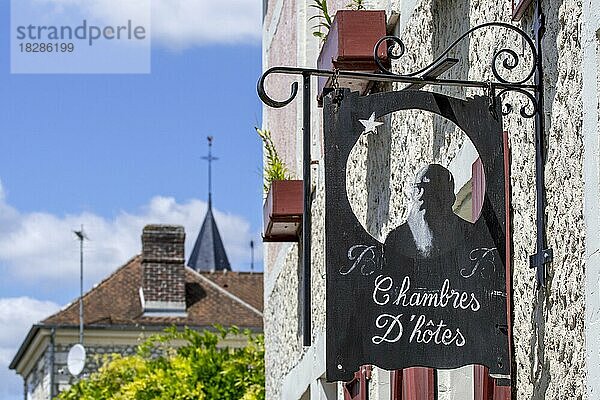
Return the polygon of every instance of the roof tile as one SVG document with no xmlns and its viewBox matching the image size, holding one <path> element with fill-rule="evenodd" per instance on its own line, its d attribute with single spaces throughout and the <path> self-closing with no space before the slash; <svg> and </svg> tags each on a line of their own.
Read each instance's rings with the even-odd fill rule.
<svg viewBox="0 0 600 400">
<path fill-rule="evenodd" d="M 187 317 L 148 317 L 143 315 L 139 292 L 142 282 L 142 271 L 141 256 L 136 256 L 84 295 L 84 322 L 86 326 L 101 325 L 182 325 L 201 327 L 217 324 L 225 326 L 235 325 L 240 327 L 262 330 L 263 323 L 262 316 L 243 304 L 246 303 L 262 312 L 263 306 L 263 273 L 225 272 L 210 273 L 206 272 L 196 272 L 186 267 L 186 291 Z M 76 300 L 64 309 L 44 320 L 42 324 L 55 325 L 79 325 L 79 302 Z M 229 293 L 228 295 L 204 281 L 201 276 L 207 278 Z"/>
</svg>

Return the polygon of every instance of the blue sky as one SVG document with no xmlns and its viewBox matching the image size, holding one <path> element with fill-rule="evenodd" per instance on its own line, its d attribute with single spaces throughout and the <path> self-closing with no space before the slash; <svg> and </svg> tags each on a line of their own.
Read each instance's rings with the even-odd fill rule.
<svg viewBox="0 0 600 400">
<path fill-rule="evenodd" d="M 252 127 L 261 122 L 261 107 L 255 88 L 261 69 L 260 32 L 260 2 L 252 0 L 223 0 L 216 8 L 207 6 L 204 1 L 190 2 L 190 11 L 169 12 L 169 0 L 155 0 L 162 16 L 153 23 L 152 74 L 145 75 L 10 75 L 9 40 L 10 13 L 8 0 L 0 0 L 0 271 L 0 325 L 13 327 L 0 335 L 0 400 L 22 399 L 22 380 L 6 367 L 30 325 L 78 296 L 78 245 L 71 231 L 83 223 L 91 239 L 86 245 L 86 289 L 140 251 L 141 227 L 148 223 L 179 223 L 186 227 L 188 254 L 206 211 L 207 179 L 206 162 L 201 159 L 207 152 L 206 135 L 214 136 L 214 155 L 220 158 L 214 165 L 213 197 L 217 220 L 234 269 L 248 271 L 250 259 L 249 242 L 253 238 L 260 245 L 262 209 L 261 145 Z M 189 14 L 203 14 L 201 27 Z M 260 251 L 257 269 L 263 270 Z M 226 18 L 238 19 L 233 25 Z"/>
<path fill-rule="evenodd" d="M 214 152 L 221 159 L 214 164 L 214 190 L 217 207 L 252 218 L 254 224 L 259 222 L 261 146 L 252 128 L 261 118 L 259 101 L 255 94 L 255 82 L 260 72 L 260 50 L 258 46 L 232 46 L 197 47 L 180 53 L 157 49 L 152 53 L 152 73 L 148 75 L 9 75 L 6 62 L 1 64 L 0 125 L 0 176 L 9 203 L 26 212 L 43 210 L 57 214 L 91 211 L 110 218 L 122 210 L 133 210 L 155 194 L 169 195 L 181 200 L 206 196 L 206 164 L 199 158 L 206 154 L 206 135 L 215 136 Z M 241 193 L 249 201 L 238 201 Z"/>
</svg>

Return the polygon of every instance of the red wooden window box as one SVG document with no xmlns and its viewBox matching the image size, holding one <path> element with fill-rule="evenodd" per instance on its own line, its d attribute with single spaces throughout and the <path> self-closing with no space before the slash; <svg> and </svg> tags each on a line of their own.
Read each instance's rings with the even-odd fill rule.
<svg viewBox="0 0 600 400">
<path fill-rule="evenodd" d="M 336 14 L 317 61 L 317 68 L 322 69 L 337 69 L 347 71 L 353 71 L 374 72 L 379 70 L 373 55 L 374 47 L 378 40 L 386 35 L 386 16 L 384 10 L 339 10 Z M 340 86 L 359 91 L 363 94 L 370 88 L 371 82 L 367 81 L 347 80 L 340 78 L 338 82 Z M 318 87 L 318 98 L 320 103 L 332 83 L 331 78 L 320 77 Z M 378 52 L 380 59 L 387 61 L 387 47 L 382 44 Z"/>
<path fill-rule="evenodd" d="M 303 207 L 303 180 L 283 180 L 281 181 L 273 181 L 263 207 L 264 229 L 263 242 L 298 242 L 298 234 L 302 223 Z"/>
</svg>

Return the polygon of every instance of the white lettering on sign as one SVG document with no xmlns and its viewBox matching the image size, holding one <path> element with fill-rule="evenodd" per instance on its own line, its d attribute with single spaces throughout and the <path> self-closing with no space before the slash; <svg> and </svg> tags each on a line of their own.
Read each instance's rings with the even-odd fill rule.
<svg viewBox="0 0 600 400">
<path fill-rule="evenodd" d="M 386 330 L 382 337 L 377 335 L 372 337 L 372 342 L 377 345 L 381 344 L 382 342 L 386 342 L 393 343 L 398 341 L 402 336 L 403 332 L 403 328 L 402 324 L 400 320 L 403 314 L 396 315 L 386 314 L 382 314 L 378 316 L 375 322 L 377 328 Z"/>
<path fill-rule="evenodd" d="M 345 275 L 350 273 L 359 266 L 361 274 L 367 276 L 372 274 L 377 268 L 377 263 L 375 251 L 376 246 L 362 245 L 353 245 L 348 251 L 347 255 L 349 260 L 354 262 L 350 267 L 345 266 L 340 269 L 340 274 Z"/>
<path fill-rule="evenodd" d="M 380 275 L 376 277 L 372 297 L 374 302 L 378 305 L 382 306 L 388 304 L 391 298 L 389 293 L 398 293 L 393 303 L 395 306 L 411 307 L 415 306 L 441 308 L 451 307 L 455 309 L 469 310 L 475 312 L 479 310 L 481 306 L 474 293 L 455 290 L 450 287 L 450 281 L 446 279 L 439 290 L 431 290 L 418 288 L 411 291 L 411 284 L 410 277 L 405 276 L 399 290 L 395 290 L 393 279 L 388 276 Z"/>
<path fill-rule="evenodd" d="M 413 329 L 409 342 L 413 342 L 428 344 L 433 343 L 437 345 L 442 345 L 449 346 L 454 344 L 455 346 L 460 347 L 464 346 L 466 342 L 464 337 L 457 327 L 453 332 L 442 319 L 437 325 L 431 319 L 426 323 L 426 318 L 424 315 L 420 315 Z M 415 315 L 411 315 L 411 321 L 414 321 Z"/>
<path fill-rule="evenodd" d="M 409 321 L 415 323 L 411 335 L 409 339 L 409 343 L 433 344 L 437 345 L 461 347 L 465 345 L 466 341 L 459 328 L 452 330 L 442 319 L 439 323 L 435 323 L 431 320 L 427 321 L 426 315 L 421 315 L 415 320 L 416 315 L 412 315 Z M 394 343 L 399 341 L 403 337 L 404 329 L 401 319 L 403 314 L 394 315 L 385 313 L 378 316 L 375 322 L 376 327 L 385 332 L 381 335 L 374 335 L 371 340 L 375 345 L 379 345 L 383 343 Z"/>
<path fill-rule="evenodd" d="M 390 299 L 390 295 L 386 293 L 392 288 L 393 284 L 393 280 L 391 277 L 387 277 L 382 275 L 378 275 L 375 280 L 375 287 L 372 298 L 375 303 L 382 306 L 387 304 Z M 381 292 L 384 294 L 380 296 L 377 295 Z"/>
<path fill-rule="evenodd" d="M 418 344 L 462 347 L 466 345 L 466 339 L 459 327 L 451 326 L 443 319 L 431 319 L 423 308 L 450 309 L 477 312 L 481 309 L 481 303 L 474 292 L 452 288 L 451 280 L 446 277 L 437 288 L 419 287 L 411 282 L 411 277 L 407 275 L 400 280 L 386 274 L 380 274 L 375 277 L 372 294 L 372 300 L 376 306 L 387 307 L 418 308 L 422 309 L 415 314 L 397 313 L 381 313 L 374 321 L 377 332 L 371 338 L 372 344 L 396 343 L 404 336 L 409 343 Z M 360 244 L 350 247 L 347 253 L 348 260 L 352 263 L 340 268 L 339 273 L 346 276 L 356 270 L 363 276 L 372 275 L 382 268 L 376 246 Z M 467 279 L 486 270 L 495 269 L 497 248 L 483 247 L 472 249 L 469 254 L 470 265 L 464 267 L 458 271 L 462 278 Z M 410 336 L 403 334 L 410 331 Z"/>
<path fill-rule="evenodd" d="M 399 287 L 395 285 L 392 277 L 384 275 L 379 275 L 375 278 L 372 296 L 373 302 L 379 306 L 391 305 L 401 307 L 451 308 L 473 312 L 480 311 L 481 305 L 474 293 L 452 289 L 449 279 L 445 279 L 440 289 L 434 290 L 423 288 L 411 288 L 411 281 L 409 276 L 404 277 Z M 417 316 L 413 314 L 405 324 L 412 326 L 411 334 L 408 339 L 409 343 L 462 347 L 466 344 L 466 340 L 459 327 L 451 328 L 443 319 L 436 323 L 422 314 Z M 375 345 L 398 342 L 402 338 L 404 331 L 402 318 L 404 314 L 396 314 L 382 313 L 375 319 L 375 327 L 380 330 L 378 335 L 374 335 L 371 339 Z"/>
<path fill-rule="evenodd" d="M 464 278 L 471 278 L 480 268 L 481 270 L 485 269 L 486 265 L 493 268 L 495 265 L 495 252 L 498 248 L 478 248 L 474 249 L 470 252 L 469 259 L 473 262 L 469 269 L 463 267 L 460 271 L 460 275 Z"/>
</svg>

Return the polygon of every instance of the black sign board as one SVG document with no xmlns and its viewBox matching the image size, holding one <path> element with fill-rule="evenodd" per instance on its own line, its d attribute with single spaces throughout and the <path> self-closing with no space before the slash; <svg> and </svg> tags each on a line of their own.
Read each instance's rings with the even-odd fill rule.
<svg viewBox="0 0 600 400">
<path fill-rule="evenodd" d="M 501 111 L 497 105 L 495 116 L 490 110 L 488 96 L 463 100 L 424 91 L 400 91 L 361 96 L 348 90 L 339 90 L 325 98 L 324 119 L 326 194 L 327 345 L 327 380 L 332 381 L 349 381 L 361 365 L 372 364 L 389 370 L 417 366 L 437 368 L 456 368 L 470 363 L 488 366 L 491 375 L 509 377 L 510 369 L 506 295 L 506 211 L 504 157 Z M 425 164 L 414 177 L 412 209 L 408 213 L 408 220 L 391 231 L 382 243 L 371 236 L 361 224 L 351 208 L 346 187 L 346 167 L 350 153 L 361 135 L 376 131 L 377 119 L 394 111 L 417 109 L 437 114 L 451 121 L 465 132 L 480 155 L 485 175 L 485 196 L 480 217 L 473 223 L 462 220 L 451 211 L 454 198 L 452 173 L 438 164 Z"/>
</svg>

